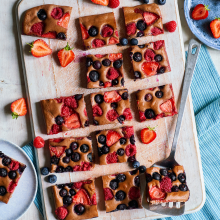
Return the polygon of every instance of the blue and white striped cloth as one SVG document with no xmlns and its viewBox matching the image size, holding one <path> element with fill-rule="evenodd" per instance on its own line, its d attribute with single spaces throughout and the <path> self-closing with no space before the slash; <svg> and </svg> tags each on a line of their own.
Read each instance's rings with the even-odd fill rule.
<svg viewBox="0 0 220 220">
<path fill-rule="evenodd" d="M 200 52 L 193 79 L 191 87 L 191 92 L 192 96 L 197 128 L 202 161 L 206 190 L 206 201 L 204 207 L 199 211 L 195 213 L 182 216 L 162 219 L 160 220 L 220 220 L 220 179 L 219 175 L 220 161 L 219 155 L 220 149 L 220 77 L 216 70 L 206 47 L 202 45 Z M 36 162 L 32 146 L 32 142 L 23 148 L 36 166 Z M 43 214 L 39 188 L 34 202 L 41 213 Z"/>
</svg>

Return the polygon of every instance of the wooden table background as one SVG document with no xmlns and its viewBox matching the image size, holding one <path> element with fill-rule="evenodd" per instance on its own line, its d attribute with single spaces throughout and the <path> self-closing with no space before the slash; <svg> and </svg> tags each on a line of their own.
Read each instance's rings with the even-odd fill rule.
<svg viewBox="0 0 220 220">
<path fill-rule="evenodd" d="M 2 138 L 13 142 L 18 145 L 22 146 L 28 143 L 32 139 L 29 119 L 28 116 L 22 117 L 17 120 L 12 120 L 11 116 L 10 107 L 11 102 L 21 97 L 25 97 L 25 90 L 23 77 L 21 69 L 20 60 L 17 49 L 18 48 L 16 36 L 16 31 L 14 11 L 16 0 L 1 0 L 2 6 L 0 10 L 0 25 L 2 33 L 0 37 L 1 41 L 0 68 L 1 66 L 0 77 L 0 98 L 1 102 L 0 109 L 0 138 Z M 184 15 L 183 7 L 184 1 L 182 0 L 178 0 L 181 22 L 183 33 L 183 37 L 185 49 L 187 49 L 188 43 L 190 39 L 194 36 L 189 29 L 186 22 Z M 41 215 L 38 211 L 36 207 L 33 202 L 30 208 L 19 220 L 42 219 Z M 214 63 L 218 71 L 220 71 L 220 64 L 218 56 L 220 52 L 209 48 L 210 53 Z"/>
</svg>

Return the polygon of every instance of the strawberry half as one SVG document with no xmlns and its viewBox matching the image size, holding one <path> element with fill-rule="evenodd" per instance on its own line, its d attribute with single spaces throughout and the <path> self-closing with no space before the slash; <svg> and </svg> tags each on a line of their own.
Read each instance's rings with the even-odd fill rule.
<svg viewBox="0 0 220 220">
<path fill-rule="evenodd" d="M 80 120 L 78 115 L 77 113 L 73 113 L 73 114 L 65 119 L 65 123 L 64 126 L 66 126 L 68 128 L 73 129 L 80 128 L 81 126 Z"/>
<path fill-rule="evenodd" d="M 148 76 L 152 76 L 157 74 L 157 70 L 159 66 L 160 65 L 156 62 L 144 62 L 141 67 L 143 72 Z"/>
<path fill-rule="evenodd" d="M 220 18 L 215 18 L 215 20 L 214 20 L 210 23 L 210 27 L 213 35 L 215 39 L 216 38 L 220 38 Z"/>
<path fill-rule="evenodd" d="M 82 36 L 83 41 L 84 40 L 89 38 L 89 36 L 88 32 L 85 27 L 81 24 L 80 25 Z"/>
<path fill-rule="evenodd" d="M 171 100 L 169 100 L 164 103 L 160 105 L 160 108 L 163 112 L 170 113 L 173 111 L 173 106 Z"/>
<path fill-rule="evenodd" d="M 111 130 L 109 131 L 108 132 L 106 138 L 107 139 L 106 142 L 107 146 L 109 147 L 116 143 L 121 137 L 121 136 L 118 132 Z"/>
<path fill-rule="evenodd" d="M 208 17 L 209 13 L 208 11 L 211 9 L 208 9 L 208 5 L 198 4 L 194 9 L 192 12 L 192 18 L 195 20 L 199 20 L 206 19 Z"/>
<path fill-rule="evenodd" d="M 116 54 L 109 54 L 109 60 L 113 62 L 117 60 L 122 59 L 122 53 L 118 53 Z"/>
<path fill-rule="evenodd" d="M 162 192 L 160 189 L 155 186 L 153 187 L 149 190 L 149 195 L 152 201 L 153 200 L 163 200 L 165 198 L 166 194 L 167 193 Z"/>
<path fill-rule="evenodd" d="M 39 39 L 35 41 L 30 44 L 27 44 L 31 46 L 31 50 L 30 51 L 34 57 L 43 57 L 51 54 L 52 52 L 52 50 L 49 46 L 44 40 L 40 39 Z"/>
<path fill-rule="evenodd" d="M 65 67 L 74 60 L 75 56 L 75 55 L 72 50 L 74 48 L 70 48 L 69 44 L 68 46 L 68 41 L 66 47 L 61 50 L 58 52 L 58 56 L 60 63 L 62 67 Z"/>
<path fill-rule="evenodd" d="M 11 104 L 12 117 L 13 119 L 17 119 L 19 115 L 20 116 L 23 116 L 27 114 L 27 109 L 26 102 L 24 98 L 20 98 L 22 99 L 19 99 L 15 101 Z"/>
<path fill-rule="evenodd" d="M 90 205 L 91 203 L 88 193 L 83 189 L 80 189 L 73 198 L 73 203 L 79 204 Z"/>
<path fill-rule="evenodd" d="M 58 20 L 57 25 L 61 26 L 62 27 L 67 29 L 68 27 L 69 22 L 70 18 L 70 14 L 68 13 L 66 13 L 62 16 L 64 17 L 61 17 L 59 21 Z"/>
<path fill-rule="evenodd" d="M 119 95 L 117 91 L 111 91 L 109 92 L 105 92 L 104 95 L 104 100 L 106 103 L 110 103 L 117 102 L 121 100 L 121 96 Z"/>
<path fill-rule="evenodd" d="M 54 155 L 59 158 L 62 156 L 65 151 L 65 148 L 67 148 L 63 146 L 59 146 L 55 147 L 49 146 L 49 148 L 51 156 L 55 156 Z"/>
<path fill-rule="evenodd" d="M 91 0 L 93 3 L 101 5 L 106 6 L 109 4 L 109 0 Z"/>
<path fill-rule="evenodd" d="M 148 26 L 151 25 L 156 22 L 156 19 L 157 21 L 160 17 L 156 14 L 149 12 L 144 12 L 143 15 L 145 21 Z"/>
<path fill-rule="evenodd" d="M 148 127 L 141 130 L 141 139 L 142 143 L 147 144 L 151 143 L 154 139 L 155 141 L 156 135 L 157 137 L 155 130 L 155 126 L 154 128 Z"/>
</svg>

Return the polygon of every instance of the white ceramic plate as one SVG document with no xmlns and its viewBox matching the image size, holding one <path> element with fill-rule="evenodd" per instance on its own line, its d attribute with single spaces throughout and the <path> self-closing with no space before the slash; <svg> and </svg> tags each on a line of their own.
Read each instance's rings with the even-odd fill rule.
<svg viewBox="0 0 220 220">
<path fill-rule="evenodd" d="M 0 202 L 0 220 L 14 220 L 20 218 L 28 209 L 34 200 L 37 190 L 37 177 L 34 166 L 33 165 L 31 161 L 23 150 L 18 146 L 14 144 L 4 140 L 0 140 L 0 151 L 1 151 L 8 156 L 20 162 L 25 164 L 27 166 L 20 179 L 18 185 L 13 193 L 11 198 L 7 204 Z"/>
</svg>

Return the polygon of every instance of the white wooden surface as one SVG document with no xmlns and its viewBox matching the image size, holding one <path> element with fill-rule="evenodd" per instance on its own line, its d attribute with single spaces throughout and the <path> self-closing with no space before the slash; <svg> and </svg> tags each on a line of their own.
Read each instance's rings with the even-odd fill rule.
<svg viewBox="0 0 220 220">
<path fill-rule="evenodd" d="M 20 68 L 19 61 L 19 57 L 17 57 L 16 40 L 14 34 L 16 30 L 13 12 L 16 1 L 14 0 L 2 0 L 2 5 L 5 5 L 0 10 L 1 30 L 3 34 L 1 34 L 1 42 L 0 68 L 1 66 L 0 77 L 0 98 L 1 102 L 0 109 L 1 120 L 0 125 L 0 138 L 7 139 L 21 146 L 27 143 L 31 140 L 31 136 L 30 125 L 29 121 L 28 116 L 19 118 L 17 121 L 11 119 L 10 110 L 10 103 L 15 100 L 23 96 L 25 97 L 25 92 L 23 80 L 23 76 Z M 186 24 L 183 12 L 183 5 L 184 1 L 180 0 L 178 2 L 180 9 L 180 14 L 183 31 L 183 37 L 186 49 L 189 39 L 193 36 Z M 42 219 L 34 204 L 32 204 L 31 208 L 20 219 L 26 220 L 33 219 Z M 220 68 L 220 64 L 217 60 L 217 55 L 219 52 L 212 49 L 209 49 L 211 55 L 216 66 L 219 72 Z"/>
</svg>

